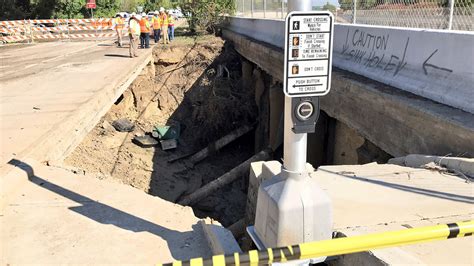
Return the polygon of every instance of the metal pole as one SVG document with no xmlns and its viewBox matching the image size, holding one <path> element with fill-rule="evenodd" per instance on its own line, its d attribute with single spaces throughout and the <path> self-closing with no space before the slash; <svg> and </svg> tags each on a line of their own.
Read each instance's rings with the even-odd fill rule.
<svg viewBox="0 0 474 266">
<path fill-rule="evenodd" d="M 353 18 L 352 23 L 355 24 L 356 24 L 356 14 L 357 4 L 357 0 L 353 0 Z"/>
<path fill-rule="evenodd" d="M 254 5 L 254 0 L 251 0 L 251 16 L 253 19 Z"/>
<path fill-rule="evenodd" d="M 245 0 L 242 0 L 242 16 L 246 17 L 245 16 Z"/>
<path fill-rule="evenodd" d="M 285 95 L 284 114 L 284 153 L 283 166 L 290 176 L 293 175 L 299 176 L 301 174 L 306 172 L 307 138 L 307 134 L 295 134 L 292 130 L 293 123 L 292 120 L 292 99 Z M 312 11 L 312 0 L 288 0 L 288 12 L 295 11 Z"/>
<path fill-rule="evenodd" d="M 263 0 L 263 10 L 264 8 L 263 13 L 263 17 L 266 18 L 266 11 L 267 5 L 265 4 L 267 4 L 266 0 Z"/>
<path fill-rule="evenodd" d="M 284 0 L 281 0 L 281 17 L 283 20 L 285 16 L 284 15 Z"/>
<path fill-rule="evenodd" d="M 451 30 L 452 30 L 453 15 L 454 9 L 454 1 L 456 0 L 450 0 L 450 11 L 449 18 L 448 29 Z"/>
</svg>

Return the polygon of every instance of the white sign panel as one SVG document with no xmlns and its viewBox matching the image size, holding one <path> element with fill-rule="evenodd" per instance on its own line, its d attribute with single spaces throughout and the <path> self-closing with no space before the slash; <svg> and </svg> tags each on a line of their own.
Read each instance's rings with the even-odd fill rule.
<svg viewBox="0 0 474 266">
<path fill-rule="evenodd" d="M 286 31 L 285 48 L 284 87 L 285 94 L 290 97 L 321 96 L 325 95 L 329 92 L 331 80 L 332 49 L 333 15 L 329 12 L 290 12 L 286 18 L 285 31 Z"/>
</svg>

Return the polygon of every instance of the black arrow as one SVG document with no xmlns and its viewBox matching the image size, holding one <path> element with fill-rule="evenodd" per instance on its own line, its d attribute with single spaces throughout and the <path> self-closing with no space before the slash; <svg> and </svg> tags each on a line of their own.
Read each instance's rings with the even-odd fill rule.
<svg viewBox="0 0 474 266">
<path fill-rule="evenodd" d="M 438 49 L 436 49 L 423 63 L 423 68 L 425 75 L 428 75 L 427 68 L 427 67 L 431 67 L 436 69 L 452 73 L 454 71 L 451 69 L 441 67 L 431 64 L 429 64 L 427 63 L 432 56 L 437 53 Z"/>
<path fill-rule="evenodd" d="M 309 85 L 293 85 L 293 88 L 299 87 L 303 87 L 316 86 L 321 86 L 324 84 L 313 84 Z"/>
</svg>

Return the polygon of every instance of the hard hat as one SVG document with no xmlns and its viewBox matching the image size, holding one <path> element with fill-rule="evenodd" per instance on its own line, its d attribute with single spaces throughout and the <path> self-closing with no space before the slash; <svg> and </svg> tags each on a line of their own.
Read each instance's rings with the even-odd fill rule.
<svg viewBox="0 0 474 266">
<path fill-rule="evenodd" d="M 143 12 L 142 11 L 141 16 L 145 17 L 143 16 L 146 16 L 146 14 L 147 13 Z"/>
<path fill-rule="evenodd" d="M 134 11 L 133 14 L 132 12 L 130 16 L 133 16 L 131 17 L 136 16 L 136 14 Z"/>
<path fill-rule="evenodd" d="M 162 7 L 160 7 L 160 12 L 164 12 L 166 10 Z"/>
<path fill-rule="evenodd" d="M 154 13 L 157 14 L 160 12 L 157 10 L 155 10 Z"/>
</svg>

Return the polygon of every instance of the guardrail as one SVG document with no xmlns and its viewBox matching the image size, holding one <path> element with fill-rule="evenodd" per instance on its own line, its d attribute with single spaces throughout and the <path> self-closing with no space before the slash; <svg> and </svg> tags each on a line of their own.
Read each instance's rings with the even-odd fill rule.
<svg viewBox="0 0 474 266">
<path fill-rule="evenodd" d="M 162 264 L 158 264 L 158 266 L 181 266 L 185 265 L 196 266 L 212 265 L 217 266 L 242 265 L 266 265 L 271 263 L 314 258 L 347 254 L 372 250 L 381 248 L 394 247 L 419 243 L 442 240 L 453 238 L 472 236 L 474 232 L 474 220 L 468 221 L 416 228 L 380 233 L 334 239 L 276 248 L 269 248 L 261 251 L 253 250 L 246 253 L 235 253 L 231 255 L 217 255 L 207 259 L 201 258 L 195 258 L 188 261 L 176 261 L 172 263 Z"/>
<path fill-rule="evenodd" d="M 5 43 L 25 41 L 33 42 L 34 40 L 53 39 L 64 39 L 91 38 L 105 38 L 117 36 L 116 35 L 112 28 L 112 18 L 101 18 L 99 19 L 48 19 L 26 20 L 0 21 L 0 41 Z"/>
</svg>

